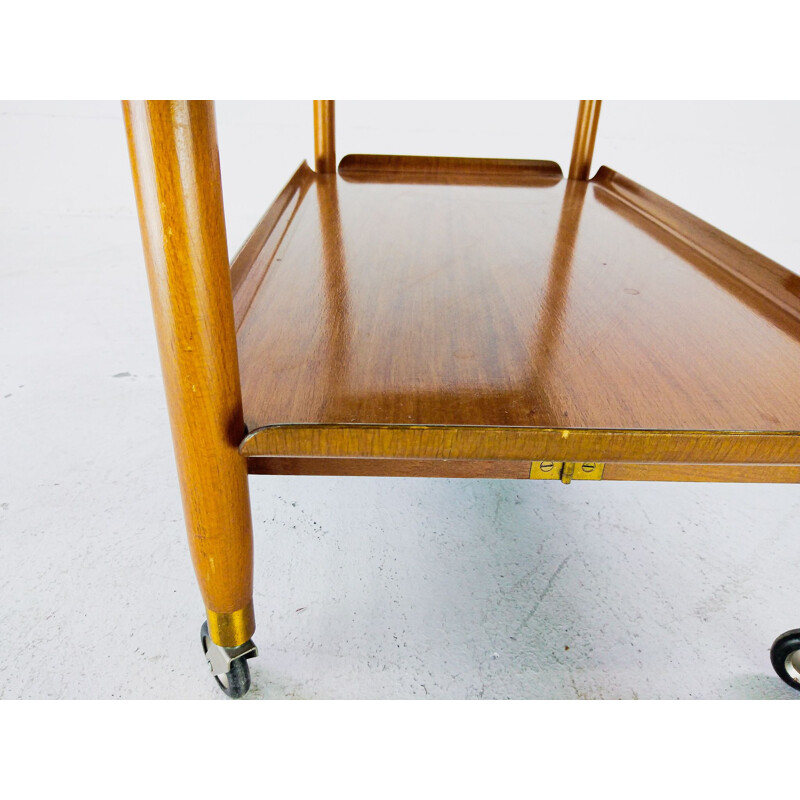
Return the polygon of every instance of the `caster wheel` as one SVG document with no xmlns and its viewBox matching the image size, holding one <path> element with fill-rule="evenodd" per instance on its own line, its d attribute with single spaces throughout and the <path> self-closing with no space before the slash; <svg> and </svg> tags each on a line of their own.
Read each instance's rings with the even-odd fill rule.
<svg viewBox="0 0 800 800">
<path fill-rule="evenodd" d="M 794 629 L 784 633 L 776 639 L 771 648 L 771 661 L 776 672 L 783 681 L 795 689 L 800 691 L 800 629 Z"/>
<path fill-rule="evenodd" d="M 228 697 L 235 699 L 241 698 L 249 691 L 251 684 L 250 672 L 247 659 L 256 656 L 258 652 L 254 644 L 250 641 L 236 648 L 224 648 L 217 645 L 212 641 L 208 632 L 207 622 L 201 627 L 201 642 L 203 650 L 217 684 Z"/>
<path fill-rule="evenodd" d="M 231 668 L 229 672 L 221 676 L 214 676 L 215 681 L 227 696 L 236 699 L 243 697 L 249 691 L 251 683 L 249 668 L 246 661 L 242 659 L 238 659 L 231 662 Z"/>
</svg>

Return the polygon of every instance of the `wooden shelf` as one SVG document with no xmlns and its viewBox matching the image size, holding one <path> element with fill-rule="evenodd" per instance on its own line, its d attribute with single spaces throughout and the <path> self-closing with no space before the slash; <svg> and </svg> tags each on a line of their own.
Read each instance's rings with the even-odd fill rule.
<svg viewBox="0 0 800 800">
<path fill-rule="evenodd" d="M 346 156 L 335 174 L 318 174 L 302 164 L 238 254 L 232 272 L 245 422 L 249 431 L 240 448 L 246 456 L 442 459 L 515 461 L 537 460 L 727 464 L 800 464 L 800 277 L 604 166 L 589 182 L 565 180 L 556 163 L 384 156 Z"/>
</svg>

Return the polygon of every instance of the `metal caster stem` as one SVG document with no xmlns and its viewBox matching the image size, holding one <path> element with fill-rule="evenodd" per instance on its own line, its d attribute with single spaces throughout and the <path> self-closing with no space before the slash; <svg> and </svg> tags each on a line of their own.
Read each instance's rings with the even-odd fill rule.
<svg viewBox="0 0 800 800">
<path fill-rule="evenodd" d="M 235 699 L 243 697 L 249 689 L 251 684 L 249 668 L 246 660 L 258 656 L 258 650 L 252 639 L 239 646 L 231 648 L 223 647 L 214 643 L 209 634 L 207 620 L 201 627 L 201 642 L 205 656 L 215 680 L 224 693 L 228 696 Z"/>
</svg>

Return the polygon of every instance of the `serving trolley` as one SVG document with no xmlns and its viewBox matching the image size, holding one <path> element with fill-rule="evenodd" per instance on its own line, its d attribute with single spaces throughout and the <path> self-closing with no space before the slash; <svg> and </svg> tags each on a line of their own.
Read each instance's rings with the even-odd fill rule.
<svg viewBox="0 0 800 800">
<path fill-rule="evenodd" d="M 229 265 L 213 104 L 205 101 L 130 101 L 124 110 L 148 275 L 191 554 L 206 610 L 201 642 L 214 677 L 228 696 L 241 697 L 251 685 L 247 660 L 256 655 L 253 598 L 253 546 L 247 474 L 360 475 L 497 478 L 538 480 L 800 482 L 800 277 L 610 168 L 589 174 L 601 102 L 581 101 L 568 176 L 552 161 L 349 154 L 336 164 L 334 101 L 314 101 L 315 168 L 302 163 Z M 771 648 L 774 669 L 787 684 L 800 689 L 800 629 L 780 635 Z"/>
</svg>

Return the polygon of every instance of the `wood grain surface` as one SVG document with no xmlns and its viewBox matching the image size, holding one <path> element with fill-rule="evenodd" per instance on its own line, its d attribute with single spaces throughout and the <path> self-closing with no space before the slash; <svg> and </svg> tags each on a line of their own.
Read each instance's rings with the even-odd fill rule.
<svg viewBox="0 0 800 800">
<path fill-rule="evenodd" d="M 530 480 L 532 463 L 537 466 L 543 462 L 515 461 L 408 459 L 381 458 L 269 457 L 248 457 L 248 470 L 250 474 L 277 475 L 409 477 L 481 478 Z M 711 465 L 697 464 L 610 463 L 604 465 L 602 480 L 624 481 L 771 483 L 800 483 L 800 466 L 721 464 Z"/>
<path fill-rule="evenodd" d="M 361 476 L 398 477 L 499 478 L 506 479 L 529 479 L 531 465 L 530 461 L 505 461 L 410 459 L 370 458 L 305 458 L 253 457 L 248 459 L 249 474 Z"/>
<path fill-rule="evenodd" d="M 125 102 L 124 110 L 154 317 L 190 548 L 197 576 L 208 614 L 210 632 L 216 643 L 232 647 L 247 641 L 254 631 L 252 599 L 252 535 L 246 464 L 237 448 L 244 432 L 232 300 L 213 104 L 199 101 Z"/>
<path fill-rule="evenodd" d="M 557 461 L 644 462 L 734 464 L 796 464 L 800 459 L 799 439 L 796 433 L 745 433 L 729 431 L 705 431 L 691 432 L 528 428 L 497 426 L 379 426 L 359 424 L 339 425 L 301 425 L 269 425 L 246 436 L 239 449 L 246 455 L 315 456 L 371 458 L 391 457 L 395 458 L 548 460 Z"/>
<path fill-rule="evenodd" d="M 347 156 L 338 175 L 319 175 L 301 167 L 268 224 L 253 236 L 266 244 L 256 253 L 244 249 L 235 263 L 237 320 L 245 419 L 249 432 L 241 451 L 248 455 L 274 455 L 480 459 L 631 460 L 697 463 L 800 463 L 800 309 L 795 275 L 611 170 L 602 168 L 594 182 L 567 181 L 549 163 L 478 160 L 471 166 L 454 159 Z"/>
<path fill-rule="evenodd" d="M 603 480 L 622 481 L 712 482 L 751 483 L 800 483 L 800 466 L 792 465 L 787 466 L 741 465 L 699 465 L 653 464 L 608 464 L 604 471 Z"/>
<path fill-rule="evenodd" d="M 405 156 L 390 156 L 363 154 L 351 154 L 344 157 L 339 166 L 338 175 L 349 182 L 372 183 L 395 183 L 406 184 L 410 181 L 419 184 L 493 186 L 553 186 L 564 177 L 558 163 L 545 160 L 495 159 L 481 158 Z"/>
</svg>

